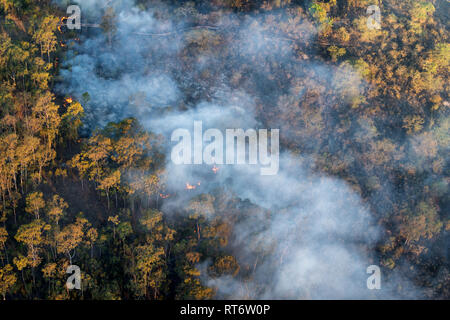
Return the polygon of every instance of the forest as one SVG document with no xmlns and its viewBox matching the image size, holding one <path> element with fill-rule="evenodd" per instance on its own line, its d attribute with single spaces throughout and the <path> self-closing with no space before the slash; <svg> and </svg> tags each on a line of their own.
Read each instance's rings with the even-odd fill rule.
<svg viewBox="0 0 450 320">
<path fill-rule="evenodd" d="M 449 2 L 445 0 L 165 0 L 0 0 L 0 297 L 4 300 L 342 299 L 450 299 L 450 193 L 449 77 L 450 71 Z M 192 128 L 194 121 L 203 121 L 204 128 L 279 129 L 280 163 L 277 175 L 261 176 L 255 165 L 176 165 L 170 160 L 171 134 L 177 128 Z M 369 290 L 366 284 L 370 264 L 381 269 L 381 290 Z M 81 289 L 67 287 L 67 269 L 74 264 L 81 270 Z M 79 5 L 81 28 L 69 28 L 68 5 Z M 368 6 L 380 8 L 380 26 L 370 28 Z"/>
</svg>

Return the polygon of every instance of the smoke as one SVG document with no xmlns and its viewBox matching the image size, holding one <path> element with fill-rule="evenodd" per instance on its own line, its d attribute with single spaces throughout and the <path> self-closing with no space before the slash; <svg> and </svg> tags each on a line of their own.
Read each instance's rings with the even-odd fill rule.
<svg viewBox="0 0 450 320">
<path fill-rule="evenodd" d="M 251 275 L 241 278 L 226 276 L 217 278 L 208 276 L 204 265 L 203 282 L 216 288 L 218 298 L 298 299 L 373 298 L 393 298 L 389 289 L 375 293 L 366 288 L 366 267 L 377 263 L 373 249 L 383 231 L 376 224 L 369 208 L 347 182 L 315 173 L 313 155 L 298 155 L 282 149 L 279 174 L 272 176 L 260 176 L 258 165 L 221 166 L 218 174 L 213 173 L 210 166 L 176 166 L 170 160 L 170 133 L 177 128 L 192 129 L 194 120 L 202 120 L 204 128 L 267 128 L 280 129 L 281 139 L 287 145 L 299 139 L 312 150 L 316 148 L 314 125 L 324 125 L 321 116 L 362 94 L 365 84 L 356 71 L 349 65 L 335 67 L 324 65 L 310 57 L 308 44 L 318 31 L 306 20 L 287 23 L 287 17 L 278 17 L 284 24 L 272 23 L 263 15 L 240 17 L 226 12 L 214 22 L 214 27 L 191 28 L 194 23 L 205 25 L 201 14 L 188 5 L 177 9 L 159 6 L 145 10 L 138 9 L 131 0 L 103 2 L 104 1 L 80 1 L 83 19 L 99 19 L 108 7 L 114 7 L 116 29 L 111 35 L 98 29 L 82 30 L 80 43 L 72 43 L 61 73 L 63 79 L 57 90 L 82 102 L 86 112 L 85 129 L 89 131 L 129 116 L 136 117 L 147 130 L 167 137 L 167 190 L 178 192 L 179 196 L 165 200 L 162 211 L 168 214 L 175 209 L 183 209 L 190 198 L 201 193 L 214 193 L 217 187 L 225 188 L 258 209 L 238 221 L 233 232 L 232 251 L 241 263 L 252 266 Z M 283 63 L 290 72 L 282 75 L 288 85 L 278 86 L 272 74 Z M 316 114 L 307 113 L 301 106 L 311 100 Z M 187 182 L 198 185 L 193 192 L 182 192 Z M 301 123 L 292 122 L 293 113 L 306 120 Z M 296 83 L 288 80 L 293 77 L 302 80 Z M 289 28 L 282 36 L 280 27 Z M 240 71 L 232 73 L 230 64 Z M 324 93 L 331 88 L 332 95 Z"/>
</svg>

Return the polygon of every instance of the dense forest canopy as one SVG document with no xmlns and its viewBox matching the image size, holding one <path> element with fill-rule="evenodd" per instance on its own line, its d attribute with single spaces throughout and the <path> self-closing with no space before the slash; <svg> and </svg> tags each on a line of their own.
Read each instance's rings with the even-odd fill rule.
<svg viewBox="0 0 450 320">
<path fill-rule="evenodd" d="M 403 298 L 450 299 L 449 230 L 449 73 L 450 69 L 449 2 L 444 0 L 264 0 L 162 1 L 144 0 L 88 1 L 0 0 L 0 296 L 4 299 L 240 299 Z M 175 165 L 170 159 L 171 133 L 178 128 L 190 128 L 197 119 L 207 128 L 280 129 L 280 167 L 277 175 L 262 177 L 255 166 L 200 165 L 192 166 Z M 383 280 L 381 290 L 367 290 L 367 266 L 380 265 Z M 75 3 L 81 7 L 81 29 L 68 29 L 66 7 Z M 70 290 L 66 285 L 68 266 L 79 266 L 82 278 L 81 290 Z M 381 28 L 368 28 L 368 6 L 381 8 Z"/>
</svg>

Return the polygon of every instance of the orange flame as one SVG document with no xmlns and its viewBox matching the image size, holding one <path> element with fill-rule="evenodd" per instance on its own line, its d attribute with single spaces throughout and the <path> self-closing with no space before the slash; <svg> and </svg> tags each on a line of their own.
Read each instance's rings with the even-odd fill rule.
<svg viewBox="0 0 450 320">
<path fill-rule="evenodd" d="M 195 185 L 191 185 L 188 183 L 186 183 L 186 190 L 191 190 L 196 189 L 196 186 Z"/>
<path fill-rule="evenodd" d="M 216 175 L 219 170 L 219 168 L 214 165 L 212 169 L 212 170 Z"/>
<path fill-rule="evenodd" d="M 160 193 L 159 196 L 163 199 L 169 198 L 170 196 L 170 194 L 164 194 Z"/>
<path fill-rule="evenodd" d="M 65 99 L 65 102 L 69 104 L 71 104 L 73 101 L 74 100 L 70 97 L 69 97 Z"/>
</svg>

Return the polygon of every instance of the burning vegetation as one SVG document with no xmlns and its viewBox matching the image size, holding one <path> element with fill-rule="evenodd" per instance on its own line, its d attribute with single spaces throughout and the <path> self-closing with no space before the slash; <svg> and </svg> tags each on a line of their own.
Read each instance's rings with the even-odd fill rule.
<svg viewBox="0 0 450 320">
<path fill-rule="evenodd" d="M 83 11 L 83 30 L 64 31 L 68 19 L 56 1 L 27 1 L 26 7 L 13 0 L 0 1 L 0 83 L 0 296 L 4 299 L 200 299 L 223 298 L 295 299 L 450 298 L 448 282 L 449 209 L 448 184 L 449 119 L 448 82 L 450 63 L 450 45 L 448 41 L 447 1 L 388 0 L 380 1 L 171 1 L 171 6 L 157 1 L 78 1 Z M 221 131 L 232 128 L 279 128 L 279 136 L 264 137 L 280 144 L 279 165 L 274 176 L 261 176 L 252 166 L 208 162 L 198 168 L 173 164 L 168 150 L 172 130 L 189 126 L 197 120 Z M 371 291 L 366 288 L 366 267 L 373 264 L 382 268 L 383 289 Z M 67 266 L 74 264 L 83 271 L 82 291 L 65 288 Z M 381 29 L 368 29 L 367 5 L 379 5 L 382 13 Z M 227 143 L 226 139 L 209 139 L 218 155 Z M 259 155 L 261 148 L 248 151 Z"/>
</svg>

